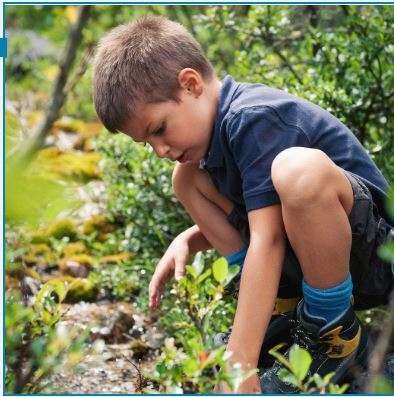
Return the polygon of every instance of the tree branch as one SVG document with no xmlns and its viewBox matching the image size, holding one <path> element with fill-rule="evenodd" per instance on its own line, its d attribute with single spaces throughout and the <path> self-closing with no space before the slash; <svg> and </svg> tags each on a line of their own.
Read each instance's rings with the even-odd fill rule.
<svg viewBox="0 0 394 397">
<path fill-rule="evenodd" d="M 25 152 L 24 159 L 29 161 L 40 148 L 44 145 L 45 139 L 53 124 L 59 116 L 60 111 L 65 101 L 66 95 L 65 87 L 68 79 L 69 74 L 76 57 L 77 49 L 82 37 L 82 31 L 90 16 L 92 6 L 86 5 L 80 7 L 78 17 L 76 22 L 71 28 L 67 43 L 64 52 L 64 56 L 59 68 L 59 71 L 53 91 L 52 95 L 52 99 L 48 108 L 46 116 L 42 123 L 39 127 L 37 132 L 28 146 Z"/>
</svg>

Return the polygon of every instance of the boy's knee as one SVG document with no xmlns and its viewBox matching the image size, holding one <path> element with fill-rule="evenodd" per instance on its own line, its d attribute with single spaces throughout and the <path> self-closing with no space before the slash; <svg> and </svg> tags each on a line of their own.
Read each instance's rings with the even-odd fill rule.
<svg viewBox="0 0 394 397">
<path fill-rule="evenodd" d="M 194 183 L 195 175 L 198 170 L 198 165 L 189 163 L 181 164 L 182 163 L 177 163 L 173 171 L 172 176 L 172 184 L 173 190 L 178 200 L 182 201 L 186 194 L 190 189 Z"/>
<path fill-rule="evenodd" d="M 330 160 L 321 150 L 301 147 L 293 147 L 284 150 L 277 155 L 273 161 L 271 169 L 271 177 L 274 185 L 280 197 L 282 202 L 287 201 L 288 203 L 305 205 L 308 200 L 313 201 L 322 196 L 322 191 L 327 185 L 327 177 L 330 172 L 331 168 Z"/>
</svg>

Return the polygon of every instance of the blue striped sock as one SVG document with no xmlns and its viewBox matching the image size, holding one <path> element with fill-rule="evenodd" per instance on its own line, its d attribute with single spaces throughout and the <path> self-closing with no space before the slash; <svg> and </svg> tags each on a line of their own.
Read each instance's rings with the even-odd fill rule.
<svg viewBox="0 0 394 397">
<path fill-rule="evenodd" d="M 339 284 L 331 288 L 323 289 L 311 287 L 303 279 L 302 287 L 307 313 L 311 315 L 311 316 L 323 318 L 328 322 L 332 321 L 346 310 L 347 310 L 350 305 L 351 296 L 353 287 L 351 275 L 349 274 L 345 280 Z"/>
<path fill-rule="evenodd" d="M 247 247 L 243 247 L 242 249 L 226 257 L 226 259 L 228 263 L 229 266 L 236 265 L 238 265 L 242 268 L 247 252 Z"/>
</svg>

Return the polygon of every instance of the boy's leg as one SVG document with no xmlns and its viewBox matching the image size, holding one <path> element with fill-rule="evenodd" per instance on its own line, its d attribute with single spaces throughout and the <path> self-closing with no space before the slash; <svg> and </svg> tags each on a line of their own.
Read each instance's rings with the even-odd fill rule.
<svg viewBox="0 0 394 397">
<path fill-rule="evenodd" d="M 348 218 L 353 204 L 353 191 L 349 181 L 342 170 L 338 167 L 321 151 L 314 149 L 296 147 L 281 152 L 274 161 L 272 167 L 272 180 L 281 200 L 283 220 L 288 238 L 297 256 L 303 271 L 305 282 L 317 288 L 329 288 L 341 282 L 347 277 L 349 270 L 349 262 L 352 239 L 352 233 Z"/>
<path fill-rule="evenodd" d="M 272 180 L 281 200 L 283 219 L 287 235 L 298 258 L 304 275 L 303 293 L 304 297 L 297 310 L 297 326 L 294 333 L 294 341 L 311 351 L 313 360 L 310 371 L 322 374 L 335 371 L 334 381 L 339 381 L 356 361 L 363 359 L 366 348 L 366 336 L 359 323 L 350 304 L 352 285 L 349 269 L 349 261 L 352 243 L 352 232 L 348 217 L 353 207 L 353 188 L 344 171 L 338 167 L 320 150 L 296 147 L 281 152 L 272 163 Z M 278 363 L 262 377 L 262 386 L 264 391 L 273 393 L 278 392 L 290 392 L 293 388 L 278 379 L 279 364 Z"/>
<path fill-rule="evenodd" d="M 175 194 L 178 199 L 209 242 L 222 256 L 228 256 L 240 250 L 244 247 L 244 243 L 239 232 L 228 222 L 227 217 L 231 212 L 233 208 L 233 204 L 225 197 L 219 193 L 206 172 L 198 168 L 197 164 L 177 164 L 174 170 L 172 182 Z"/>
</svg>

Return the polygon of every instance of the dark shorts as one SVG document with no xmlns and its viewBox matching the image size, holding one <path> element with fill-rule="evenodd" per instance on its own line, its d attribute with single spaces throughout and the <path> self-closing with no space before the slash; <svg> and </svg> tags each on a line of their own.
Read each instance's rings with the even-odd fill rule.
<svg viewBox="0 0 394 397">
<path fill-rule="evenodd" d="M 351 184 L 354 196 L 354 203 L 349 217 L 352 233 L 352 245 L 350 257 L 350 270 L 353 282 L 354 305 L 356 309 L 366 309 L 388 303 L 388 299 L 393 283 L 393 263 L 387 263 L 377 256 L 377 248 L 383 243 L 393 236 L 390 225 L 380 215 L 369 190 L 363 182 L 352 172 L 344 171 Z M 303 276 L 299 262 L 288 240 L 286 244 L 286 250 L 278 296 L 284 298 L 302 296 L 302 280 Z M 245 244 L 249 246 L 249 227 L 247 215 L 236 206 L 228 216 L 229 222 L 239 231 Z"/>
</svg>

